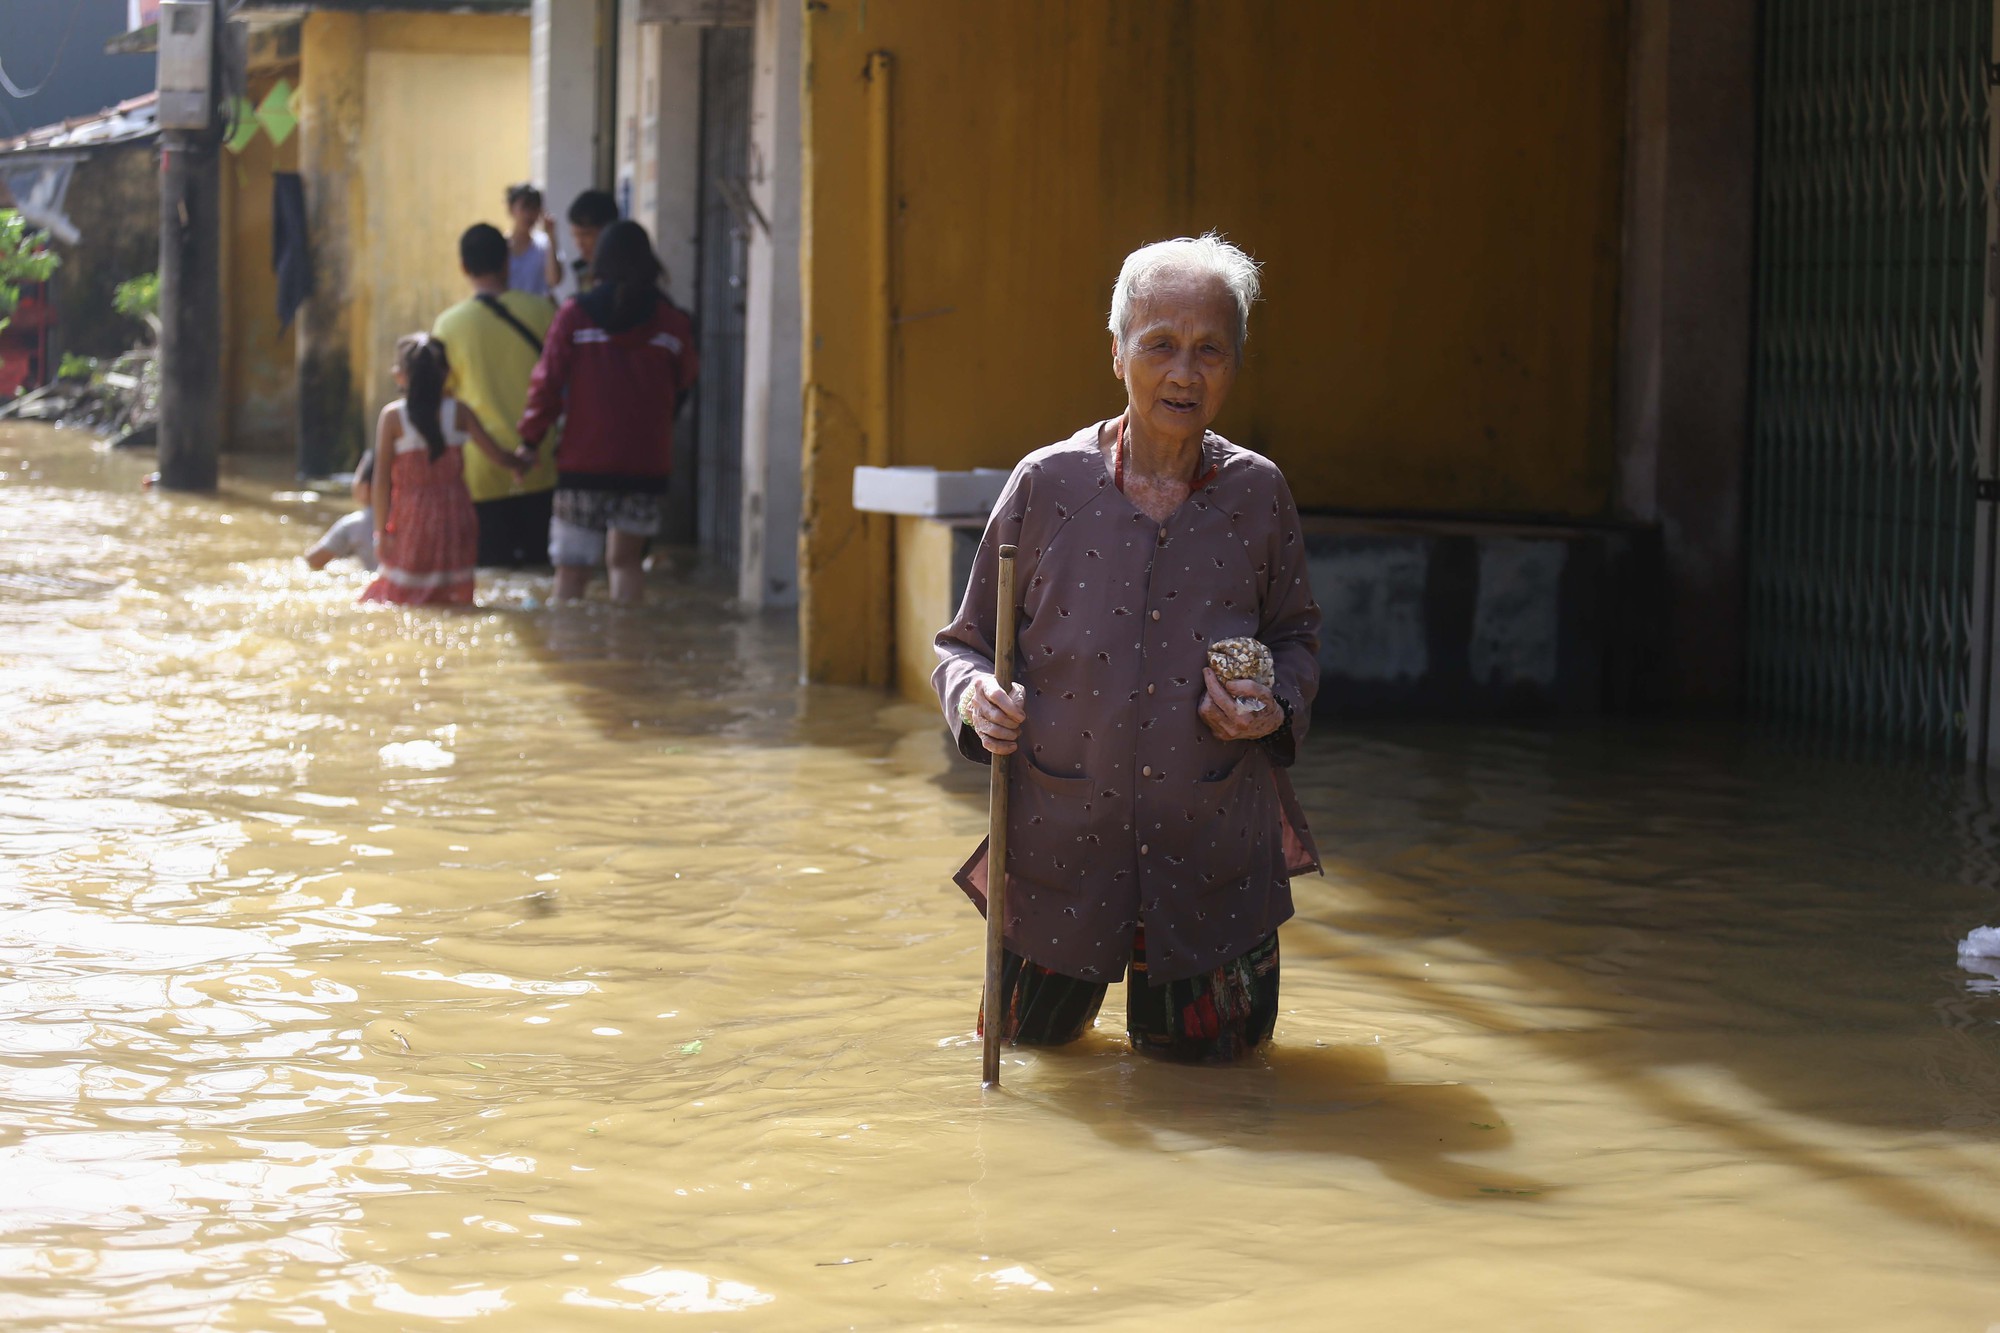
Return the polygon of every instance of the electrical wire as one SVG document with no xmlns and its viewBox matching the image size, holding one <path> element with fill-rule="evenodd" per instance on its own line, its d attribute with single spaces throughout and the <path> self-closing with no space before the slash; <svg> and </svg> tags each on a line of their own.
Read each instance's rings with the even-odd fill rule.
<svg viewBox="0 0 2000 1333">
<path fill-rule="evenodd" d="M 49 67 L 39 83 L 24 92 L 6 73 L 4 64 L 0 62 L 0 87 L 16 99 L 30 98 L 46 88 L 57 72 L 83 6 L 85 0 L 73 0 L 68 20 Z"/>
</svg>

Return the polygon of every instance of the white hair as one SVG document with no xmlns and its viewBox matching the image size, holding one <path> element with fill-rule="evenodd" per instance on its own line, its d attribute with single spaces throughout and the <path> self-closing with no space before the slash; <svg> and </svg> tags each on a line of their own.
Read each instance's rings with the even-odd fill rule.
<svg viewBox="0 0 2000 1333">
<path fill-rule="evenodd" d="M 1261 293 L 1258 262 L 1214 230 L 1196 238 L 1184 237 L 1147 244 L 1128 255 L 1121 266 L 1112 299 L 1108 327 L 1122 345 L 1126 337 L 1134 298 L 1149 279 L 1166 268 L 1184 268 L 1212 275 L 1222 281 L 1233 296 L 1237 310 L 1235 350 L 1239 358 L 1246 342 L 1250 309 Z"/>
</svg>

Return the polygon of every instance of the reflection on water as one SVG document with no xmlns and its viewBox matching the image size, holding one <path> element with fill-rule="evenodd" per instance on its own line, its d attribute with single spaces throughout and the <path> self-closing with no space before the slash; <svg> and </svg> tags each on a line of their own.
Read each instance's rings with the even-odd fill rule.
<svg viewBox="0 0 2000 1333">
<path fill-rule="evenodd" d="M 1656 729 L 1373 728 L 1319 736 L 1298 774 L 1331 874 L 1299 885 L 1276 1051 L 1243 1070 L 1159 1068 L 1128 1055 L 1108 1025 L 1069 1052 L 1009 1055 L 1005 1093 L 981 1095 L 971 1029 L 981 934 L 946 877 L 982 828 L 982 776 L 948 757 L 929 712 L 864 692 L 800 687 L 786 625 L 731 617 L 702 578 L 661 579 L 648 610 L 536 609 L 536 579 L 488 583 L 488 610 L 454 616 L 355 606 L 359 573 L 310 573 L 295 557 L 332 512 L 272 480 L 208 500 L 142 494 L 141 464 L 48 432 L 5 427 L 0 452 L 0 1316 L 9 1328 L 394 1329 L 459 1321 L 531 1330 L 647 1327 L 663 1313 L 734 1326 L 1350 1327 L 1412 1329 L 1983 1328 L 2000 1323 L 2000 1000 L 1991 977 L 1958 969 L 1953 941 L 2000 914 L 1990 806 L 1959 782 Z"/>
</svg>

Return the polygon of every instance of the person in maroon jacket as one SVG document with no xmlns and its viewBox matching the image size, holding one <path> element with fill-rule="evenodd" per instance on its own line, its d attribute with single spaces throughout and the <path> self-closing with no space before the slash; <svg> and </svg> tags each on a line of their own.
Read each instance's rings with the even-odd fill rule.
<svg viewBox="0 0 2000 1333">
<path fill-rule="evenodd" d="M 549 542 L 550 561 L 556 567 L 556 600 L 581 598 L 595 566 L 606 564 L 613 600 L 636 604 L 643 595 L 642 559 L 646 540 L 659 532 L 673 449 L 673 423 L 678 406 L 695 383 L 698 369 L 692 321 L 659 291 L 662 268 L 642 225 L 620 220 L 602 232 L 593 267 L 595 286 L 562 306 L 549 330 L 518 432 L 529 448 L 537 447 L 560 416 L 565 422 L 556 457 L 558 472 Z"/>
</svg>

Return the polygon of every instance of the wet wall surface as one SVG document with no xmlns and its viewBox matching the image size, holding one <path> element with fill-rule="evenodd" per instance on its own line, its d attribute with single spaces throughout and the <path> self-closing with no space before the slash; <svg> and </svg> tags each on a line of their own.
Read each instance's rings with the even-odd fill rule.
<svg viewBox="0 0 2000 1333">
<path fill-rule="evenodd" d="M 947 876 L 983 829 L 983 775 L 948 755 L 929 711 L 865 692 L 800 687 L 787 625 L 733 616 L 702 576 L 661 572 L 644 611 L 541 607 L 538 578 L 483 581 L 484 611 L 447 615 L 355 606 L 358 571 L 307 572 L 296 555 L 338 509 L 250 479 L 209 500 L 142 493 L 143 460 L 99 455 L 81 438 L 7 428 L 0 445 L 0 1314 L 8 1329 L 533 1329 L 918 1327 L 1552 1329 L 1986 1329 L 2000 1320 L 2000 979 L 1958 968 L 1953 942 L 2000 915 L 1992 805 L 1962 780 L 1677 727 L 1322 726 L 1297 774 L 1329 871 L 1295 886 L 1300 917 L 1284 929 L 1284 1008 L 1270 1056 L 1231 1070 L 1158 1067 L 1123 1048 L 1115 993 L 1096 1032 L 1069 1051 L 1009 1053 L 1002 1092 L 981 1093 L 973 1033 L 981 931 Z"/>
</svg>

